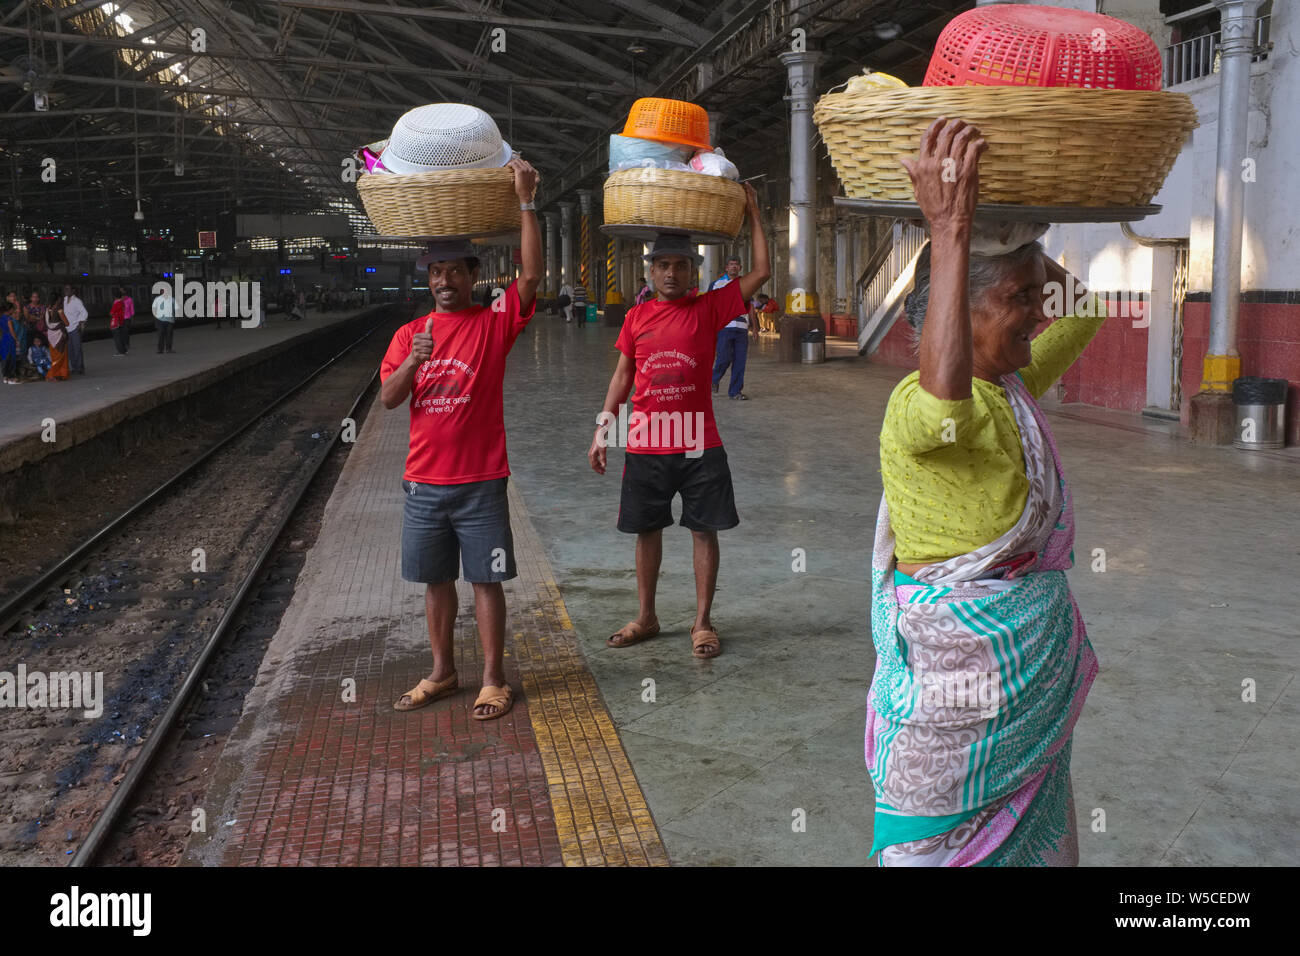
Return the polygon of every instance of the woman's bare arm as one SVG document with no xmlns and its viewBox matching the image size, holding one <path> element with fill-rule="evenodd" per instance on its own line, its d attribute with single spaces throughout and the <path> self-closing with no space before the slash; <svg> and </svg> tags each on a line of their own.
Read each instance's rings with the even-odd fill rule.
<svg viewBox="0 0 1300 956">
<path fill-rule="evenodd" d="M 940 118 L 923 133 L 919 155 L 915 160 L 900 159 L 912 181 L 917 200 L 931 227 L 931 283 L 920 348 L 920 385 L 930 394 L 940 399 L 961 400 L 972 397 L 973 351 L 968 285 L 971 228 L 979 190 L 978 161 L 987 146 L 978 129 L 958 119 Z"/>
</svg>

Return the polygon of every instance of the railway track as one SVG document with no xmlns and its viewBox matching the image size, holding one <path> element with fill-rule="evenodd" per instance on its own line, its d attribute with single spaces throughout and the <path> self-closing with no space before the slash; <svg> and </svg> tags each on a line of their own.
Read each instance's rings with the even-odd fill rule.
<svg viewBox="0 0 1300 956">
<path fill-rule="evenodd" d="M 0 862 L 92 865 L 104 849 L 194 693 L 203 686 L 205 670 L 238 621 L 248 599 L 259 589 L 274 593 L 275 585 L 260 584 L 278 539 L 342 433 L 341 422 L 353 419 L 375 383 L 380 358 L 398 318 L 369 330 L 181 471 L 128 509 L 0 606 L 4 653 L 0 670 L 47 675 L 45 705 L 1 711 L 0 745 L 7 754 L 0 775 Z M 102 678 L 102 695 L 88 708 L 54 707 L 52 675 L 74 673 Z"/>
</svg>

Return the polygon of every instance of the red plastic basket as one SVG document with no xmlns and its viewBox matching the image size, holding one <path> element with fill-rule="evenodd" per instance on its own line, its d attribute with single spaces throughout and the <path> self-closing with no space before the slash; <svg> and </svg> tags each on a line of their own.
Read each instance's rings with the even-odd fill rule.
<svg viewBox="0 0 1300 956">
<path fill-rule="evenodd" d="M 1162 62 L 1158 47 L 1146 33 L 1127 22 L 1104 15 L 1048 6 L 1009 5 L 979 7 L 956 16 L 945 28 L 938 39 L 923 86 L 1015 86 L 1070 87 L 1156 91 L 1162 88 Z"/>
</svg>

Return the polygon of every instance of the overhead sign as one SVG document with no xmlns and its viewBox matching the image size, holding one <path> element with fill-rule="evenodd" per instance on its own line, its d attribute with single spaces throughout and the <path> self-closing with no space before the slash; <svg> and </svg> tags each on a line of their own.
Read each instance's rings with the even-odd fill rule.
<svg viewBox="0 0 1300 956">
<path fill-rule="evenodd" d="M 258 214 L 241 214 L 236 217 L 236 231 L 239 238 L 308 238 L 323 237 L 327 238 L 344 237 L 351 238 L 351 230 L 347 216 L 339 214 L 307 215 L 294 214 L 281 216 Z"/>
<path fill-rule="evenodd" d="M 217 245 L 215 231 L 198 231 L 198 247 L 201 249 L 214 249 Z"/>
</svg>

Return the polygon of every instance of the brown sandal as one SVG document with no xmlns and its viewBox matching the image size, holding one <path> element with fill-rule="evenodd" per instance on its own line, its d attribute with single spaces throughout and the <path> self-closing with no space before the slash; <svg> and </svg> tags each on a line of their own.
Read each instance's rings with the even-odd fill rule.
<svg viewBox="0 0 1300 956">
<path fill-rule="evenodd" d="M 513 703 L 513 695 L 511 687 L 507 684 L 502 686 L 484 685 L 473 706 L 474 710 L 483 704 L 498 708 L 496 712 L 489 714 L 471 713 L 475 720 L 488 720 L 500 718 L 511 710 Z"/>
<path fill-rule="evenodd" d="M 607 639 L 607 646 L 620 648 L 630 646 L 655 636 L 660 632 L 660 627 L 657 621 L 649 628 L 645 628 L 635 621 L 631 621 Z"/>
<path fill-rule="evenodd" d="M 400 711 L 408 711 L 422 708 L 438 699 L 456 691 L 458 687 L 458 676 L 454 670 L 449 677 L 441 682 L 434 682 L 427 679 L 421 679 L 415 688 L 407 692 L 393 704 L 393 709 Z M 404 705 L 403 701 L 410 698 L 410 703 Z"/>
<path fill-rule="evenodd" d="M 692 630 L 691 635 L 693 654 L 696 658 L 706 659 L 718 656 L 721 652 L 720 640 L 716 631 L 704 628 L 697 630 Z"/>
</svg>

